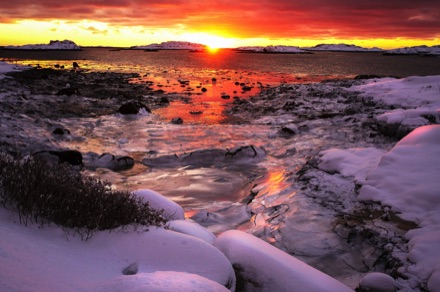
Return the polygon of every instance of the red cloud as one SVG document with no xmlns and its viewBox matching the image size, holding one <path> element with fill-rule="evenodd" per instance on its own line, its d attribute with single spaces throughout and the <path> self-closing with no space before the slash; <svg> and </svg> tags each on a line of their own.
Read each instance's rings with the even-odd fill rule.
<svg viewBox="0 0 440 292">
<path fill-rule="evenodd" d="M 78 20 L 86 19 L 107 22 L 112 24 L 129 26 L 138 25 L 155 28 L 174 27 L 178 24 L 184 25 L 188 30 L 205 31 L 217 29 L 239 37 L 298 38 L 318 38 L 327 37 L 350 38 L 354 37 L 369 38 L 393 38 L 397 37 L 420 38 L 431 38 L 440 37 L 440 0 L 390 0 L 386 1 L 380 0 L 357 1 L 349 0 L 270 0 L 238 1 L 222 0 L 208 1 L 190 0 L 186 1 L 176 0 L 133 1 L 127 0 L 97 0 L 93 1 L 77 0 L 53 1 L 16 0 L 3 2 L 0 11 L 0 21 L 7 22 L 25 19 L 44 20 L 55 19 Z"/>
</svg>

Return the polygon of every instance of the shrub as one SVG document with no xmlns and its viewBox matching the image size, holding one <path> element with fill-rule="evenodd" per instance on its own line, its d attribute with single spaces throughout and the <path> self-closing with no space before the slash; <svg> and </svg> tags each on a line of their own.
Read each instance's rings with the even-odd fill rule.
<svg viewBox="0 0 440 292">
<path fill-rule="evenodd" d="M 80 235 L 82 239 L 89 239 L 96 230 L 108 230 L 131 225 L 162 226 L 167 223 L 162 211 L 157 211 L 151 208 L 149 203 L 126 191 L 113 190 L 110 183 L 96 178 L 85 176 L 79 171 L 66 164 L 52 165 L 38 158 L 15 159 L 7 154 L 0 153 L 0 204 L 4 207 L 17 212 L 20 222 L 25 225 L 29 222 L 38 223 L 42 225 L 52 222 L 63 227 L 67 230 Z"/>
</svg>

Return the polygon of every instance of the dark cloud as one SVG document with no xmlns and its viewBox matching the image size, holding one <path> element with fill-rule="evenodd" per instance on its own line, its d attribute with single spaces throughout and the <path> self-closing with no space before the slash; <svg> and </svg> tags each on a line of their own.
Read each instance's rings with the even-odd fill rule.
<svg viewBox="0 0 440 292">
<path fill-rule="evenodd" d="M 62 19 L 74 21 L 86 19 L 107 22 L 114 25 L 129 26 L 139 25 L 154 28 L 174 27 L 178 25 L 184 25 L 186 29 L 203 31 L 214 30 L 226 30 L 232 35 L 240 37 L 299 38 L 319 38 L 326 37 L 353 38 L 394 38 L 398 37 L 419 38 L 429 38 L 440 37 L 440 1 L 436 0 L 367 0 L 363 1 L 343 0 L 268 0 L 240 1 L 222 0 L 210 1 L 190 0 L 186 1 L 172 0 L 133 1 L 129 0 L 66 0 L 62 1 L 46 0 L 41 1 L 29 0 L 16 0 L 3 2 L 0 8 L 0 21 L 5 22 L 27 19 L 43 20 Z"/>
</svg>

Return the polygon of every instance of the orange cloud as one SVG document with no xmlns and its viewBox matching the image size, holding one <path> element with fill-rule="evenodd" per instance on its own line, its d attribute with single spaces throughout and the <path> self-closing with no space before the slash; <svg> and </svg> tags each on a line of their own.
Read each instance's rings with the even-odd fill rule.
<svg viewBox="0 0 440 292">
<path fill-rule="evenodd" d="M 0 22 L 7 23 L 22 20 L 68 20 L 72 21 L 89 20 L 98 21 L 117 26 L 142 26 L 151 29 L 172 28 L 178 26 L 187 31 L 212 32 L 219 31 L 232 37 L 247 38 L 300 38 L 305 39 L 340 38 L 406 38 L 431 39 L 440 37 L 440 1 L 436 0 L 374 0 L 364 1 L 342 0 L 252 0 L 235 1 L 227 0 L 204 1 L 196 0 L 161 0 L 143 1 L 121 0 L 68 0 L 62 1 L 44 0 L 40 1 L 28 0 L 16 0 L 3 2 L 0 8 Z"/>
</svg>

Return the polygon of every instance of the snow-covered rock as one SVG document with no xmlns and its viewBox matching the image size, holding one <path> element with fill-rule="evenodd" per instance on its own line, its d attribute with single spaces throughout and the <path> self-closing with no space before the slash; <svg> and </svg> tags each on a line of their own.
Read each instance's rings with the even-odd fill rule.
<svg viewBox="0 0 440 292">
<path fill-rule="evenodd" d="M 223 252 L 233 265 L 237 274 L 237 278 L 244 280 L 244 283 L 237 282 L 237 289 L 245 291 L 336 291 L 340 292 L 353 290 L 325 274 L 309 266 L 286 253 L 261 240 L 254 236 L 241 231 L 233 230 L 222 233 L 213 244 Z"/>
<path fill-rule="evenodd" d="M 203 227 L 197 223 L 191 220 L 172 220 L 174 221 L 170 221 L 168 225 L 170 230 L 171 230 L 189 235 L 203 240 L 211 244 L 213 244 L 216 238 L 214 234 Z"/>
<path fill-rule="evenodd" d="M 138 190 L 134 192 L 135 195 L 144 199 L 144 201 L 148 201 L 153 209 L 160 210 L 164 210 L 164 215 L 166 219 L 173 220 L 181 220 L 185 219 L 183 208 L 179 205 L 171 200 L 152 190 L 146 189 L 141 189 L 143 190 Z"/>
<path fill-rule="evenodd" d="M 385 55 L 427 55 L 440 56 L 440 45 L 433 46 L 429 47 L 431 46 L 421 45 L 423 46 L 418 46 L 399 48 L 385 51 Z"/>
<path fill-rule="evenodd" d="M 372 272 L 367 274 L 363 277 L 359 286 L 360 290 L 360 291 L 364 291 L 366 292 L 370 291 L 379 292 L 393 292 L 397 290 L 397 288 L 395 280 L 390 276 L 386 274 L 376 272 Z"/>
<path fill-rule="evenodd" d="M 144 50 L 196 50 L 202 50 L 206 49 L 206 45 L 195 43 L 180 41 L 166 41 L 168 42 L 163 42 L 159 44 L 155 43 L 143 46 L 135 46 L 131 47 L 131 49 Z"/>
<path fill-rule="evenodd" d="M 158 271 L 153 273 L 145 273 L 128 276 L 122 276 L 103 283 L 97 284 L 92 290 L 98 292 L 121 291 L 138 292 L 151 291 L 158 292 L 181 291 L 209 291 L 213 292 L 230 291 L 225 287 L 216 282 L 200 276 L 199 275 L 182 272 Z"/>
<path fill-rule="evenodd" d="M 269 45 L 271 46 L 248 46 L 240 47 L 236 48 L 237 51 L 242 52 L 249 52 L 268 53 L 307 53 L 306 51 L 295 46 L 291 46 L 279 45 L 275 46 Z"/>
<path fill-rule="evenodd" d="M 389 207 L 403 219 L 417 223 L 419 228 L 410 230 L 406 235 L 409 240 L 409 247 L 408 260 L 413 264 L 401 271 L 422 282 L 435 283 L 440 283 L 440 253 L 438 247 L 440 240 L 440 182 L 440 125 L 431 125 L 418 128 L 400 141 L 386 154 L 382 158 L 378 166 L 368 174 L 365 185 L 360 189 L 359 199 L 365 201 L 375 201 Z"/>
<path fill-rule="evenodd" d="M 213 287 L 213 291 L 221 291 L 219 285 L 235 291 L 235 275 L 231 264 L 223 254 L 209 243 L 194 237 L 161 228 L 150 227 L 148 231 L 141 230 L 107 231 L 97 232 L 89 241 L 83 241 L 70 235 L 67 239 L 61 228 L 47 226 L 43 229 L 37 224 L 19 225 L 13 214 L 0 207 L 0 286 L 2 291 L 96 291 L 98 286 L 107 291 L 140 291 L 134 286 L 148 287 L 148 283 L 140 284 L 140 279 L 149 279 L 154 290 L 146 289 L 150 291 L 166 291 L 168 285 L 177 285 L 181 280 L 183 287 Z M 123 275 L 127 267 L 131 268 L 132 275 Z M 169 283 L 163 279 L 168 276 L 174 279 Z M 213 285 L 210 281 L 218 282 Z"/>
<path fill-rule="evenodd" d="M 352 52 L 379 52 L 384 51 L 381 49 L 376 47 L 370 48 L 366 48 L 354 45 L 344 44 L 340 43 L 342 44 L 320 44 L 313 47 L 303 48 L 312 51 L 331 51 Z"/>
<path fill-rule="evenodd" d="M 19 46 L 8 46 L 4 47 L 4 49 L 11 50 L 80 50 L 82 49 L 73 42 L 74 41 L 66 40 L 61 41 L 57 40 L 52 40 L 47 44 L 31 44 Z"/>
</svg>

